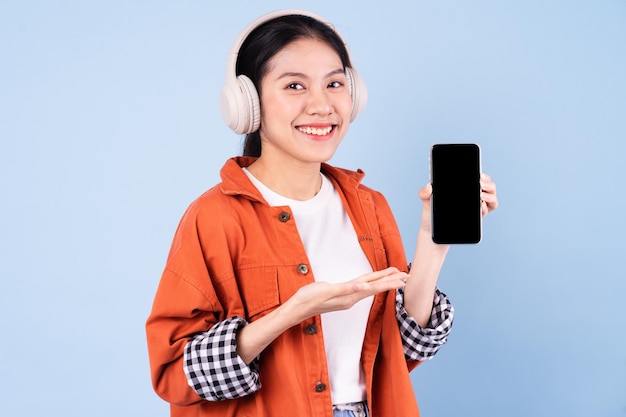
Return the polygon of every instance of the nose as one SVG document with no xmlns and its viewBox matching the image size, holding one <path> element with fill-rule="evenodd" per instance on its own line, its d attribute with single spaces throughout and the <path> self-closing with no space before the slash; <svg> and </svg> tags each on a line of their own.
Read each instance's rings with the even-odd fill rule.
<svg viewBox="0 0 626 417">
<path fill-rule="evenodd" d="M 309 91 L 309 97 L 307 109 L 307 113 L 311 115 L 327 115 L 333 113 L 333 108 L 332 99 L 328 91 L 324 88 L 311 88 Z"/>
</svg>

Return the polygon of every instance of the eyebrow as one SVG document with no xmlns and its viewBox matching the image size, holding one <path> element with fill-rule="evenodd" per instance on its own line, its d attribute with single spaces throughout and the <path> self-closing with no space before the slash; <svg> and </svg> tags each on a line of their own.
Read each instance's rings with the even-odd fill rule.
<svg viewBox="0 0 626 417">
<path fill-rule="evenodd" d="M 298 78 L 308 78 L 308 76 L 303 73 L 295 72 L 287 72 L 282 74 L 275 79 L 279 80 L 285 78 L 293 77 Z M 339 68 L 337 69 L 332 71 L 327 74 L 326 74 L 325 78 L 329 78 L 339 74 L 344 74 L 345 70 L 343 68 Z"/>
</svg>

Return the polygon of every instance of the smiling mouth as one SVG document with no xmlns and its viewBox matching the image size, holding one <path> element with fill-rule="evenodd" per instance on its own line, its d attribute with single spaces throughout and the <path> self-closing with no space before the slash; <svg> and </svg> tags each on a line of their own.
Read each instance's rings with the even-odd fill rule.
<svg viewBox="0 0 626 417">
<path fill-rule="evenodd" d="M 297 130 L 301 132 L 309 135 L 322 136 L 328 135 L 335 127 L 335 125 L 330 125 L 332 126 L 322 127 L 318 128 L 309 126 L 297 127 Z"/>
</svg>

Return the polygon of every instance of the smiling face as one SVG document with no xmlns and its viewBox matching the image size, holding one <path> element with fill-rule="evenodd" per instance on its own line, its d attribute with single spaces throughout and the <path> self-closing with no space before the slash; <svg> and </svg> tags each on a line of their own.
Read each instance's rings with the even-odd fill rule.
<svg viewBox="0 0 626 417">
<path fill-rule="evenodd" d="M 352 103 L 341 59 L 334 49 L 324 42 L 317 39 L 303 38 L 289 43 L 271 58 L 260 86 L 261 120 L 260 134 L 262 142 L 262 153 L 260 158 L 273 163 L 302 164 L 317 164 L 328 161 L 334 153 L 349 127 Z"/>
</svg>

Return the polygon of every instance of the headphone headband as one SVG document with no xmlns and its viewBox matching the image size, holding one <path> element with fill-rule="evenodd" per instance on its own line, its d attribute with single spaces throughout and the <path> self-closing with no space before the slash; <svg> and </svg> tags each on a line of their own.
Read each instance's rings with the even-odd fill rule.
<svg viewBox="0 0 626 417">
<path fill-rule="evenodd" d="M 241 47 L 252 31 L 263 24 L 276 18 L 293 15 L 297 15 L 309 17 L 319 21 L 325 24 L 334 30 L 344 44 L 348 53 L 348 57 L 351 59 L 347 44 L 343 38 L 330 22 L 318 15 L 309 11 L 294 9 L 286 9 L 282 10 L 277 10 L 263 15 L 251 22 L 248 26 L 243 29 L 235 40 L 229 51 L 227 59 L 227 66 L 226 70 L 227 76 L 231 74 L 236 74 L 236 66 L 239 52 Z"/>
<path fill-rule="evenodd" d="M 252 81 L 245 75 L 237 76 L 236 69 L 239 52 L 241 47 L 251 32 L 259 26 L 267 22 L 280 17 L 294 15 L 310 17 L 330 27 L 343 43 L 349 60 L 352 61 L 348 45 L 342 36 L 329 21 L 318 15 L 309 11 L 293 9 L 285 9 L 271 12 L 261 16 L 253 21 L 240 33 L 231 47 L 227 57 L 226 78 L 222 91 L 220 103 L 222 115 L 226 124 L 238 134 L 247 134 L 258 130 L 260 123 L 260 102 L 257 90 Z M 355 119 L 358 114 L 365 106 L 367 99 L 367 91 L 364 83 L 354 69 L 346 67 L 346 73 L 347 79 L 353 102 L 351 121 Z"/>
</svg>

